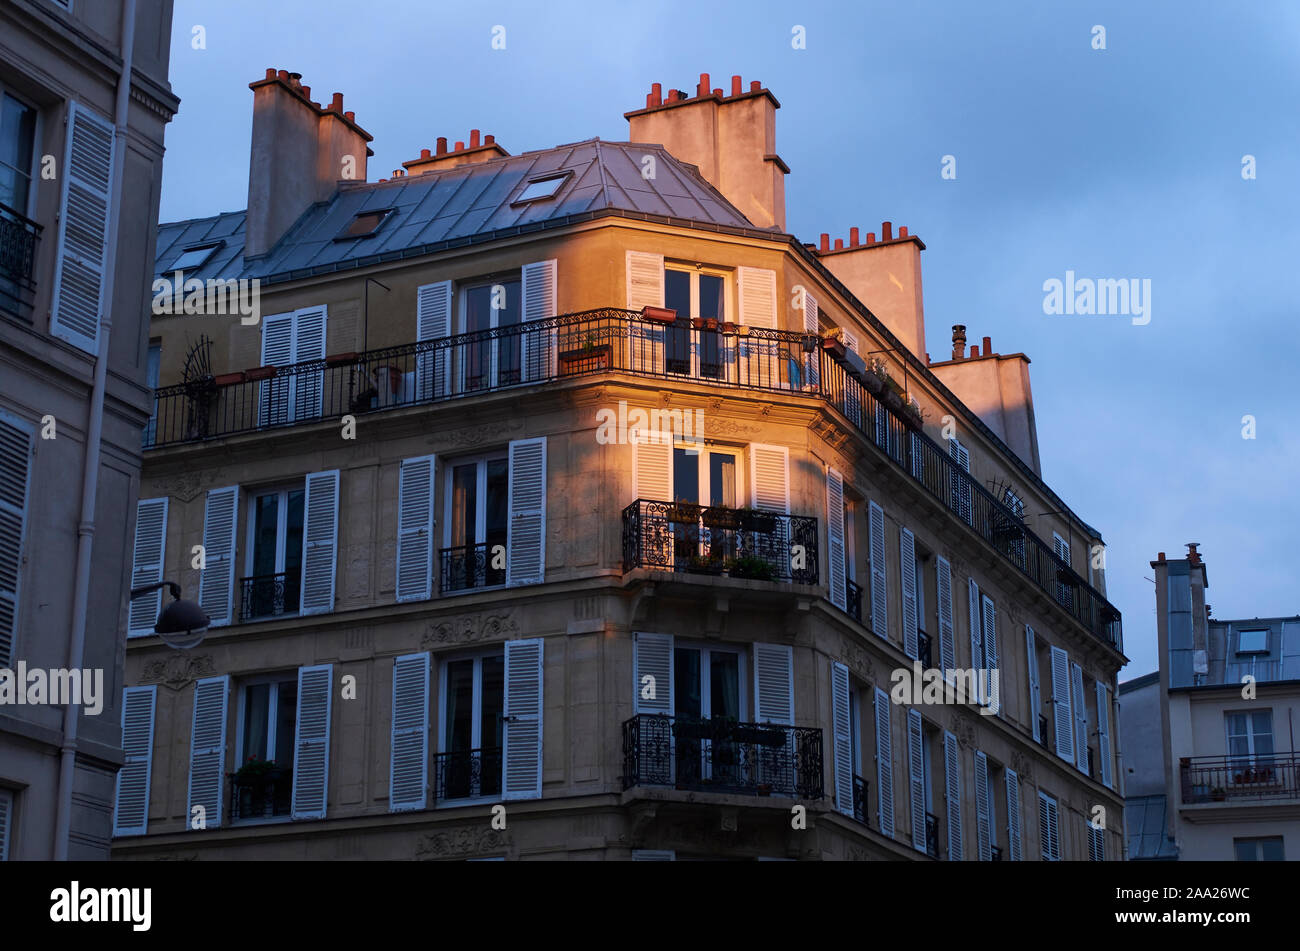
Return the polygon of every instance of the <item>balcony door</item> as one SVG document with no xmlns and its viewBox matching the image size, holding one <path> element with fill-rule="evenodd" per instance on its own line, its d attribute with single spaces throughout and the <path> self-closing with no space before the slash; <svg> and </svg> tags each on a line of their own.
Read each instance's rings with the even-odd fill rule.
<svg viewBox="0 0 1300 951">
<path fill-rule="evenodd" d="M 292 775 L 295 759 L 298 684 L 295 674 L 263 677 L 245 681 L 239 689 L 237 761 L 232 799 L 232 818 L 238 820 L 259 819 L 288 816 L 291 811 Z"/>
<path fill-rule="evenodd" d="M 517 276 L 509 279 L 491 280 L 465 286 L 461 292 L 462 326 L 464 333 L 481 335 L 468 339 L 463 351 L 461 392 L 489 389 L 521 382 L 522 335 L 507 328 L 518 327 L 521 321 L 521 279 Z M 485 332 L 502 329 L 505 334 L 493 336 Z"/>
<path fill-rule="evenodd" d="M 444 699 L 443 719 L 436 794 L 439 801 L 498 796 L 501 791 L 505 677 L 504 654 L 491 655 L 453 660 L 444 665 L 444 681 L 441 695 Z"/>
<path fill-rule="evenodd" d="M 505 552 L 508 530 L 509 470 L 508 455 L 502 455 L 454 462 L 448 468 L 446 511 L 446 546 L 441 557 L 441 579 L 443 592 L 506 584 Z"/>
<path fill-rule="evenodd" d="M 722 378 L 725 372 L 724 361 L 727 357 L 721 335 L 717 329 L 693 329 L 691 321 L 701 319 L 721 322 L 726 320 L 726 279 L 725 274 L 680 266 L 668 266 L 664 273 L 664 292 L 665 306 L 677 312 L 678 324 L 668 329 L 665 335 L 665 368 L 668 373 L 710 378 Z"/>
<path fill-rule="evenodd" d="M 241 620 L 299 612 L 303 555 L 305 489 L 299 487 L 252 492 L 249 500 L 246 575 L 241 582 Z"/>
<path fill-rule="evenodd" d="M 678 783 L 684 785 L 712 785 L 745 787 L 747 773 L 739 745 L 726 739 L 725 722 L 740 722 L 746 719 L 742 691 L 744 681 L 742 656 L 739 650 L 688 646 L 674 647 L 673 694 L 679 733 L 676 745 L 676 774 Z"/>
<path fill-rule="evenodd" d="M 1229 766 L 1229 779 L 1236 783 L 1255 781 L 1262 777 L 1272 778 L 1274 742 L 1271 710 L 1254 712 L 1225 712 Z"/>
<path fill-rule="evenodd" d="M 673 501 L 688 503 L 710 508 L 735 509 L 741 496 L 741 455 L 739 450 L 693 445 L 681 445 L 673 448 Z M 706 570 L 721 570 L 727 558 L 735 556 L 735 530 L 722 525 L 711 525 L 706 513 L 702 513 L 696 520 L 674 521 L 674 554 L 679 567 L 684 564 Z"/>
</svg>

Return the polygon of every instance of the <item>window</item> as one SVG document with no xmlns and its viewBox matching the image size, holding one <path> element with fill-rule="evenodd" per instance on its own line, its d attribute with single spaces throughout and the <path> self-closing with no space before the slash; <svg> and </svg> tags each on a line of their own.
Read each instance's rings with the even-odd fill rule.
<svg viewBox="0 0 1300 951">
<path fill-rule="evenodd" d="M 159 383 L 161 352 L 161 342 L 154 341 L 150 343 L 147 355 L 147 385 L 152 393 L 157 390 Z M 153 444 L 156 438 L 158 404 L 155 396 L 152 400 L 151 416 L 144 429 L 142 438 L 143 442 L 143 447 L 147 448 Z"/>
<path fill-rule="evenodd" d="M 464 333 L 475 333 L 520 325 L 521 318 L 521 278 L 515 276 L 498 279 L 487 279 L 461 287 L 461 326 Z M 517 383 L 521 381 L 521 337 L 517 334 L 509 334 L 492 339 L 474 339 L 466 343 L 463 352 L 461 389 L 476 390 Z"/>
<path fill-rule="evenodd" d="M 1002 501 L 1014 516 L 1014 520 L 1008 520 L 999 513 L 994 530 L 996 536 L 1000 536 L 997 540 L 1002 543 L 1003 549 L 1017 566 L 1025 568 L 1025 543 L 1023 523 L 1024 511 L 1023 500 L 1009 487 L 1005 487 Z"/>
<path fill-rule="evenodd" d="M 1271 837 L 1241 838 L 1233 838 L 1236 861 L 1285 861 L 1283 842 L 1283 837 L 1279 836 Z"/>
<path fill-rule="evenodd" d="M 232 792 L 231 816 L 233 820 L 289 816 L 292 810 L 292 776 L 295 760 L 298 690 L 297 674 L 281 674 L 245 681 L 239 689 L 237 764 Z"/>
<path fill-rule="evenodd" d="M 1039 809 L 1039 831 L 1041 858 L 1046 861 L 1059 861 L 1061 857 L 1059 837 L 1059 813 L 1057 801 L 1053 798 L 1040 791 L 1038 795 Z"/>
<path fill-rule="evenodd" d="M 512 204 L 516 205 L 553 198 L 571 174 L 567 172 L 561 175 L 532 180 L 525 187 L 518 197 Z"/>
<path fill-rule="evenodd" d="M 37 110 L 9 94 L 5 93 L 0 96 L 0 202 L 25 217 L 28 213 L 31 190 Z"/>
<path fill-rule="evenodd" d="M 485 655 L 452 660 L 444 664 L 442 690 L 444 706 L 436 782 L 437 801 L 497 796 L 501 793 L 502 773 L 503 722 L 505 690 L 504 653 Z"/>
<path fill-rule="evenodd" d="M 973 510 L 971 482 L 968 476 L 970 469 L 969 452 L 954 435 L 948 440 L 949 452 L 955 464 L 951 467 L 950 476 L 951 507 L 967 524 L 973 524 Z"/>
<path fill-rule="evenodd" d="M 299 487 L 250 491 L 248 507 L 246 560 L 246 576 L 241 579 L 241 621 L 298 612 L 302 578 L 305 488 Z"/>
<path fill-rule="evenodd" d="M 713 720 L 745 721 L 746 717 L 742 687 L 745 682 L 741 652 L 737 650 L 687 645 L 674 647 L 673 691 L 677 721 L 686 723 Z M 740 788 L 747 786 L 747 767 L 738 744 L 724 740 L 679 736 L 676 743 L 676 776 L 679 784 L 690 785 L 708 783 Z"/>
<path fill-rule="evenodd" d="M 509 463 L 507 454 L 503 452 L 491 456 L 450 462 L 447 468 L 445 507 L 445 548 L 440 552 L 442 592 L 502 585 L 506 583 L 507 518 L 509 485 Z"/>
<path fill-rule="evenodd" d="M 1087 829 L 1089 845 L 1089 861 L 1105 861 L 1105 827 L 1096 826 L 1085 817 L 1084 821 Z"/>
<path fill-rule="evenodd" d="M 1271 770 L 1274 747 L 1271 710 L 1254 712 L 1225 712 L 1227 739 L 1227 749 L 1231 767 L 1250 766 L 1267 768 Z M 1250 781 L 1250 777 L 1259 770 L 1246 770 L 1233 773 L 1234 782 Z"/>
<path fill-rule="evenodd" d="M 203 265 L 223 243 L 218 242 L 209 244 L 190 247 L 185 249 L 177 259 L 171 264 L 171 271 L 183 271 L 196 269 Z"/>
<path fill-rule="evenodd" d="M 1070 543 L 1053 531 L 1053 544 L 1055 553 L 1067 570 L 1072 567 Z M 1056 584 L 1056 600 L 1068 610 L 1073 608 L 1073 585 L 1058 577 Z"/>
<path fill-rule="evenodd" d="M 375 235 L 383 223 L 394 210 L 390 208 L 376 211 L 368 211 L 357 213 L 353 218 L 340 232 L 333 240 L 338 241 L 371 237 Z"/>
<path fill-rule="evenodd" d="M 1237 654 L 1267 653 L 1269 649 L 1268 644 L 1268 630 L 1263 628 L 1258 630 L 1243 630 L 1238 633 L 1238 641 Z"/>
<path fill-rule="evenodd" d="M 14 794 L 9 790 L 0 788 L 0 862 L 7 861 L 9 857 L 9 847 L 10 831 L 13 826 L 12 815 L 14 811 Z"/>
<path fill-rule="evenodd" d="M 720 272 L 669 266 L 664 271 L 664 306 L 677 312 L 678 324 L 667 329 L 665 340 L 665 369 L 669 372 L 717 378 L 723 375 L 721 337 L 717 329 L 700 328 L 694 337 L 688 320 L 726 321 L 726 276 Z M 698 340 L 697 346 L 692 347 L 693 340 Z"/>
</svg>

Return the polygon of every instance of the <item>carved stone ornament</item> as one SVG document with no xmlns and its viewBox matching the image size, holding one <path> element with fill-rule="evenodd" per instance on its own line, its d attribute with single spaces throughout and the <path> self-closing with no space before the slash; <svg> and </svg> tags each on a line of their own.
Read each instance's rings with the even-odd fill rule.
<svg viewBox="0 0 1300 951">
<path fill-rule="evenodd" d="M 955 708 L 952 712 L 951 730 L 958 742 L 959 747 L 963 749 L 975 749 L 975 729 L 974 724 L 969 717 L 963 715 Z"/>
<path fill-rule="evenodd" d="M 193 501 L 202 491 L 203 481 L 198 472 L 188 472 L 163 480 L 159 484 L 160 494 L 173 498 L 185 503 Z"/>
<path fill-rule="evenodd" d="M 508 838 L 502 830 L 496 830 L 485 825 L 443 830 L 422 835 L 416 845 L 414 857 L 418 860 L 428 860 L 460 855 L 475 855 L 487 852 L 500 852 L 508 847 Z"/>
<path fill-rule="evenodd" d="M 422 638 L 421 646 L 426 647 L 452 643 L 466 643 L 482 639 L 489 640 L 504 637 L 518 632 L 518 626 L 511 615 L 507 614 L 484 614 L 468 615 L 431 622 Z"/>
<path fill-rule="evenodd" d="M 201 655 L 195 656 L 184 653 L 173 653 L 164 660 L 150 661 L 144 667 L 140 678 L 147 683 L 159 683 L 173 690 L 179 690 L 200 678 L 214 675 L 214 664 L 212 655 Z"/>
<path fill-rule="evenodd" d="M 1017 773 L 1019 780 L 1022 784 L 1033 782 L 1033 772 L 1032 759 L 1023 752 L 1018 750 L 1012 753 L 1010 760 L 1010 766 Z"/>
</svg>

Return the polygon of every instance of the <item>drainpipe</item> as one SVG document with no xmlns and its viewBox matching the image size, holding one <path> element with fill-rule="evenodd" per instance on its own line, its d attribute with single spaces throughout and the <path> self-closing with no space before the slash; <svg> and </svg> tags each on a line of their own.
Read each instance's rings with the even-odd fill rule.
<svg viewBox="0 0 1300 951">
<path fill-rule="evenodd" d="M 101 300 L 100 330 L 87 432 L 85 464 L 83 473 L 72 625 L 68 645 L 68 670 L 80 669 L 83 664 L 100 458 L 107 368 L 112 322 L 112 305 L 115 286 L 117 238 L 124 171 L 136 8 L 136 0 L 123 0 L 121 29 L 122 67 L 116 92 L 113 173 L 110 192 L 107 250 Z M 79 714 L 79 704 L 68 703 L 64 710 L 54 848 L 54 860 L 67 860 L 69 842 Z"/>
</svg>

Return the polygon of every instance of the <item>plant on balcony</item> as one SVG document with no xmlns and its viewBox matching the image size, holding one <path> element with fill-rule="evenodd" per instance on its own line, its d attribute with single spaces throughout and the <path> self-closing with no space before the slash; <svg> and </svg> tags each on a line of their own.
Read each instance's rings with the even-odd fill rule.
<svg viewBox="0 0 1300 951">
<path fill-rule="evenodd" d="M 735 529 L 740 527 L 740 514 L 737 510 L 723 507 L 709 507 L 704 509 L 701 515 L 702 522 L 705 527 L 716 529 Z"/>
<path fill-rule="evenodd" d="M 675 502 L 665 508 L 665 518 L 670 522 L 693 525 L 697 524 L 704 506 L 695 503 L 681 502 Z"/>
<path fill-rule="evenodd" d="M 771 513 L 755 509 L 742 509 L 739 513 L 741 527 L 747 531 L 762 534 L 770 533 L 776 529 L 776 516 Z"/>
<path fill-rule="evenodd" d="M 235 772 L 234 779 L 237 785 L 246 786 L 252 786 L 263 785 L 279 777 L 282 773 L 282 768 L 272 761 L 258 759 L 255 755 L 249 757 L 243 766 Z"/>
<path fill-rule="evenodd" d="M 726 566 L 731 576 L 755 580 L 770 581 L 775 579 L 775 571 L 772 565 L 763 559 L 753 556 L 742 556 L 727 560 Z"/>
<path fill-rule="evenodd" d="M 723 571 L 725 566 L 724 562 L 720 557 L 692 555 L 689 560 L 690 571 L 698 573 L 719 574 Z"/>
<path fill-rule="evenodd" d="M 1226 798 L 1226 792 L 1224 788 L 1220 786 L 1215 786 L 1210 791 L 1210 798 L 1214 801 L 1224 801 Z"/>
</svg>

